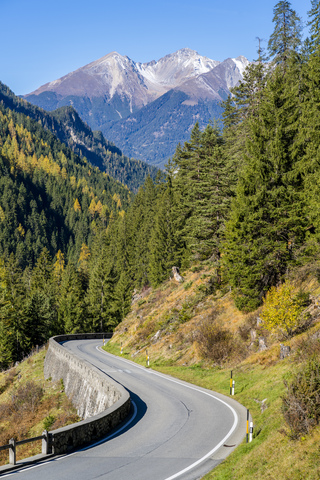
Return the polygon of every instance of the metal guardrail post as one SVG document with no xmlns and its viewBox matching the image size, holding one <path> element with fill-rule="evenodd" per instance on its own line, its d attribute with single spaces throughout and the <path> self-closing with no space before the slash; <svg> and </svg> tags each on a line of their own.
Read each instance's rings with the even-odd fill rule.
<svg viewBox="0 0 320 480">
<path fill-rule="evenodd" d="M 9 440 L 9 446 L 10 444 L 9 453 L 9 464 L 16 465 L 16 440 L 12 438 L 12 439 Z"/>
<path fill-rule="evenodd" d="M 49 441 L 49 434 L 47 430 L 44 430 L 42 433 L 42 454 L 48 454 L 50 450 Z"/>
</svg>

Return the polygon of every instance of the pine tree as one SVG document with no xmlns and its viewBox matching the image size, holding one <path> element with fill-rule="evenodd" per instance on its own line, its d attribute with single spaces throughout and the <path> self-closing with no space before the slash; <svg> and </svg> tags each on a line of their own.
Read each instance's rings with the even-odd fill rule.
<svg viewBox="0 0 320 480">
<path fill-rule="evenodd" d="M 264 58 L 260 43 L 259 42 L 258 60 L 248 65 L 244 73 L 242 82 L 232 90 L 232 95 L 224 103 L 223 122 L 224 126 L 223 130 L 225 169 L 228 173 L 229 196 L 234 197 L 239 176 L 245 167 L 246 155 L 245 157 L 246 146 L 250 133 L 250 121 L 258 116 L 259 109 L 267 79 L 269 74 L 267 66 L 264 62 Z"/>
<path fill-rule="evenodd" d="M 77 333 L 86 331 L 86 324 L 87 314 L 85 300 L 85 290 L 84 290 L 80 272 L 77 272 L 73 265 L 69 263 L 62 273 L 59 302 L 59 307 L 58 311 L 59 323 L 63 328 L 66 333 Z"/>
<path fill-rule="evenodd" d="M 152 286 L 156 286 L 168 279 L 173 266 L 180 266 L 181 240 L 180 233 L 177 229 L 175 213 L 176 209 L 176 203 L 172 186 L 172 179 L 168 177 L 166 187 L 162 194 L 158 194 L 158 199 L 155 210 L 156 214 L 155 223 L 150 236 L 149 245 L 150 252 L 149 263 L 149 277 Z"/>
<path fill-rule="evenodd" d="M 57 301 L 59 277 L 55 277 L 55 271 L 53 262 L 48 251 L 45 247 L 41 253 L 32 272 L 30 288 L 28 295 L 28 301 L 33 311 L 33 315 L 38 319 L 38 327 L 41 331 L 41 336 L 44 342 L 45 341 L 52 336 L 60 333 L 63 328 L 58 322 L 58 306 Z"/>
<path fill-rule="evenodd" d="M 0 367 L 5 368 L 14 362 L 20 360 L 28 350 L 28 336 L 33 334 L 25 328 L 23 311 L 26 293 L 22 278 L 22 272 L 17 263 L 12 253 L 6 262 L 0 257 Z"/>
<path fill-rule="evenodd" d="M 258 116 L 251 119 L 249 125 L 249 138 L 246 144 L 245 168 L 239 180 L 236 197 L 233 203 L 230 221 L 227 223 L 224 261 L 224 265 L 239 308 L 246 310 L 254 309 L 261 303 L 263 296 L 270 287 L 278 283 L 286 271 L 289 264 L 294 261 L 295 253 L 303 241 L 305 225 L 304 206 L 301 200 L 302 182 L 297 170 L 297 163 L 293 152 L 297 134 L 299 109 L 296 98 L 292 95 L 290 74 L 284 76 L 282 68 L 276 68 L 268 81 L 259 107 Z"/>
<path fill-rule="evenodd" d="M 184 223 L 182 235 L 194 257 L 201 260 L 211 258 L 219 261 L 220 255 L 220 242 L 221 232 L 226 218 L 231 192 L 231 184 L 232 170 L 227 164 L 224 152 L 224 143 L 217 127 L 207 126 L 204 132 L 200 131 L 198 123 L 196 124 L 191 134 L 190 142 L 186 142 L 183 148 L 177 149 L 175 160 L 177 172 L 174 178 L 174 188 L 177 194 L 178 216 L 183 217 Z"/>
<path fill-rule="evenodd" d="M 282 65 L 284 70 L 287 62 L 287 61 L 293 52 L 298 52 L 301 45 L 301 33 L 302 29 L 301 20 L 296 13 L 291 7 L 291 3 L 286 0 L 280 0 L 274 8 L 274 14 L 273 21 L 275 25 L 274 30 L 268 42 L 268 47 L 270 55 L 274 63 Z"/>
<path fill-rule="evenodd" d="M 300 159 L 300 172 L 304 179 L 304 197 L 306 208 L 306 216 L 308 220 L 308 232 L 315 232 L 318 244 L 320 240 L 320 217 L 319 198 L 320 190 L 319 186 L 320 182 L 320 138 L 319 134 L 320 128 L 320 1 L 312 0 L 312 7 L 309 13 L 310 19 L 309 23 L 311 32 L 309 47 L 309 55 L 303 66 L 303 87 L 299 93 L 301 99 L 301 114 L 299 120 L 299 142 L 297 148 L 296 154 Z"/>
<path fill-rule="evenodd" d="M 310 30 L 310 37 L 307 41 L 308 46 L 308 50 L 310 54 L 315 53 L 319 49 L 320 41 L 320 0 L 311 0 L 311 8 L 308 14 L 310 19 L 308 23 Z"/>
<path fill-rule="evenodd" d="M 110 254 L 108 238 L 103 233 L 96 241 L 94 246 L 90 263 L 90 271 L 89 284 L 87 293 L 88 315 L 90 319 L 88 323 L 90 331 L 98 331 L 102 332 L 111 330 L 120 322 L 116 312 L 114 301 L 114 291 L 117 279 L 116 274 L 114 260 Z"/>
<path fill-rule="evenodd" d="M 114 296 L 114 307 L 115 315 L 118 315 L 119 321 L 120 321 L 129 313 L 131 305 L 132 297 L 132 281 L 127 271 L 121 271 L 119 279 L 115 287 Z"/>
<path fill-rule="evenodd" d="M 157 195 L 154 183 L 153 182 L 150 177 L 147 177 L 144 186 L 140 188 L 131 209 L 129 213 L 131 222 L 130 229 L 130 238 L 129 249 L 132 244 L 132 250 L 130 254 L 131 261 L 130 270 L 134 278 L 134 284 L 135 288 L 141 288 L 149 284 L 148 271 L 150 251 L 149 248 L 149 238 L 154 224 L 156 195 Z"/>
</svg>

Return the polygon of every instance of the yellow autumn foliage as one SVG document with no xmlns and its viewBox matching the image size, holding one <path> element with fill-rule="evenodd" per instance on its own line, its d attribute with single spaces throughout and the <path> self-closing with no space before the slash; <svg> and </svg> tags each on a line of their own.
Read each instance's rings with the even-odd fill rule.
<svg viewBox="0 0 320 480">
<path fill-rule="evenodd" d="M 261 314 L 261 318 L 263 322 L 263 326 L 272 333 L 282 334 L 286 338 L 291 337 L 294 332 L 301 324 L 304 320 L 304 317 L 302 313 L 304 308 L 302 299 L 298 296 L 293 284 L 288 281 L 277 287 L 271 287 L 265 298 Z"/>
</svg>

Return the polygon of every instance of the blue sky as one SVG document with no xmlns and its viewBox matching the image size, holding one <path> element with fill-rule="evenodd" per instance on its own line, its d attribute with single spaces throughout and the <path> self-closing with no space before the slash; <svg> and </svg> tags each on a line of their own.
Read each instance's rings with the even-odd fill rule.
<svg viewBox="0 0 320 480">
<path fill-rule="evenodd" d="M 256 36 L 265 39 L 264 46 L 273 30 L 273 9 L 277 1 L 265 0 L 164 0 L 160 2 L 149 0 L 73 0 L 0 0 L 0 80 L 11 88 L 17 94 L 25 94 L 48 82 L 56 79 L 113 51 L 126 55 L 138 62 L 146 62 L 158 59 L 181 48 L 188 47 L 212 59 L 221 61 L 229 57 L 244 55 L 250 60 L 256 58 L 257 43 Z M 306 23 L 310 0 L 292 0 L 291 5 Z"/>
</svg>

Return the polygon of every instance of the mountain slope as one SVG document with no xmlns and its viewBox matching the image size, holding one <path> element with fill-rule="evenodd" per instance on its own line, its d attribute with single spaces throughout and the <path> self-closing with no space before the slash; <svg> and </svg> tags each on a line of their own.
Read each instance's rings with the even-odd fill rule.
<svg viewBox="0 0 320 480">
<path fill-rule="evenodd" d="M 145 64 L 137 63 L 126 56 L 122 56 L 115 51 L 61 78 L 48 83 L 26 96 L 39 95 L 45 92 L 55 92 L 57 102 L 66 97 L 75 96 L 89 98 L 92 102 L 95 98 L 104 97 L 109 101 L 116 96 L 126 99 L 129 109 L 128 114 L 151 102 L 166 92 L 183 84 L 186 80 L 208 72 L 220 63 L 201 56 L 196 52 L 189 49 L 182 49 L 161 59 L 157 62 L 153 61 Z M 58 102 L 55 107 L 59 106 Z"/>
<path fill-rule="evenodd" d="M 149 174 L 154 179 L 157 173 L 157 169 L 139 160 L 130 159 L 122 154 L 121 150 L 112 143 L 106 140 L 101 132 L 92 130 L 79 116 L 75 109 L 71 106 L 60 108 L 56 111 L 49 113 L 17 97 L 10 89 L 0 82 L 0 99 L 5 107 L 28 116 L 38 122 L 46 129 L 52 132 L 58 139 L 69 147 L 78 155 L 83 158 L 84 157 L 97 167 L 125 185 L 131 190 L 135 192 L 144 181 Z"/>
<path fill-rule="evenodd" d="M 126 155 L 133 156 L 162 167 L 165 162 L 174 152 L 177 144 L 184 142 L 196 120 L 201 118 L 203 124 L 220 117 L 221 109 L 219 103 L 229 95 L 230 89 L 242 79 L 243 71 L 249 62 L 244 56 L 219 62 L 200 55 L 194 51 L 186 48 L 157 60 L 143 64 L 135 62 L 128 57 L 112 52 L 104 57 L 41 87 L 25 97 L 32 103 L 48 110 L 53 110 L 62 106 L 71 105 L 77 110 L 82 119 L 95 129 L 100 129 L 107 138 L 119 145 Z M 175 97 L 175 107 L 172 111 L 172 101 Z M 156 129 L 150 127 L 151 120 Z M 177 92 L 184 95 L 176 96 Z"/>
<path fill-rule="evenodd" d="M 229 396 L 230 388 L 230 369 L 235 383 L 235 394 L 233 398 L 248 408 L 253 419 L 253 441 L 248 444 L 242 442 L 228 458 L 203 478 L 207 480 L 215 479 L 244 480 L 270 478 L 298 480 L 302 478 L 318 480 L 320 472 L 319 453 L 320 429 L 319 416 L 308 433 L 297 439 L 292 436 L 290 425 L 285 420 L 285 400 L 291 393 L 291 401 L 296 410 L 296 422 L 303 422 L 301 394 L 288 390 L 297 374 L 302 379 L 301 386 L 306 392 L 311 381 L 318 389 L 319 374 L 311 376 L 306 364 L 319 365 L 320 343 L 320 325 L 317 305 L 319 301 L 320 287 L 317 279 L 307 278 L 296 271 L 297 287 L 312 293 L 313 303 L 313 327 L 284 343 L 292 349 L 288 358 L 280 359 L 280 339 L 273 335 L 268 334 L 261 324 L 260 311 L 245 315 L 236 309 L 229 290 L 212 292 L 208 288 L 213 270 L 207 265 L 200 265 L 183 273 L 184 283 L 178 284 L 173 280 L 164 282 L 159 288 L 142 291 L 132 306 L 132 310 L 116 329 L 111 340 L 104 348 L 112 353 L 145 365 L 147 355 L 150 368 Z M 266 343 L 265 349 L 259 349 L 259 340 L 262 335 Z"/>
<path fill-rule="evenodd" d="M 116 143 L 120 145 L 130 156 L 152 160 L 153 165 L 162 168 L 168 159 L 174 152 L 179 142 L 182 144 L 189 139 L 191 131 L 196 121 L 199 121 L 200 128 L 204 128 L 212 118 L 216 118 L 220 116 L 222 112 L 222 108 L 218 102 L 200 100 L 195 104 L 186 93 L 178 90 L 171 90 L 159 98 L 125 119 L 110 126 L 106 125 L 102 127 L 108 137 L 113 138 Z"/>
<path fill-rule="evenodd" d="M 126 187 L 79 157 L 74 152 L 36 121 L 23 113 L 5 107 L 3 100 L 0 105 L 0 255 L 7 259 L 13 252 L 21 267 L 32 266 L 45 247 L 53 258 L 60 249 L 70 259 L 77 263 L 82 244 L 89 245 L 95 236 L 95 224 L 108 225 L 110 215 L 115 217 L 122 209 L 126 209 L 133 196 Z M 55 125 L 53 116 L 42 118 Z M 23 108 L 29 106 L 21 104 Z"/>
</svg>

